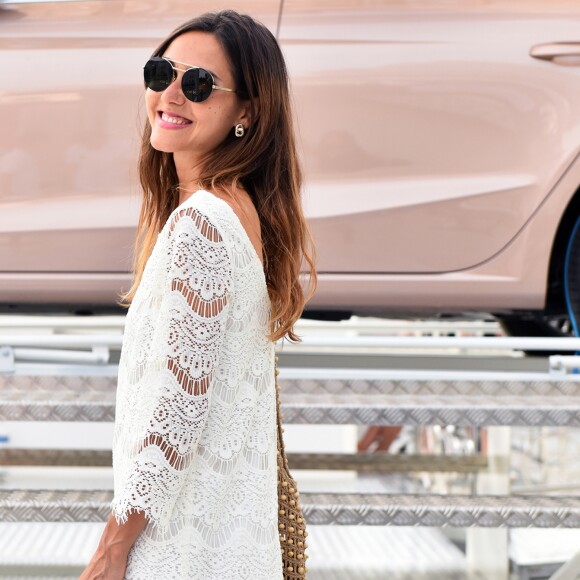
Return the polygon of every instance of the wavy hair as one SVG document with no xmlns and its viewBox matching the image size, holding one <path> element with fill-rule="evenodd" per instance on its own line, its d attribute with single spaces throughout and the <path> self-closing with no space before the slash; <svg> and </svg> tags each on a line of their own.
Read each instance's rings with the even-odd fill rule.
<svg viewBox="0 0 580 580">
<path fill-rule="evenodd" d="M 297 153 L 293 125 L 288 74 L 284 59 L 276 38 L 265 26 L 249 16 L 229 9 L 215 13 L 206 13 L 187 22 L 176 29 L 157 47 L 152 56 L 161 56 L 177 36 L 190 31 L 200 31 L 214 34 L 221 43 L 232 71 L 237 89 L 236 98 L 249 99 L 253 121 L 243 139 L 236 138 L 232 132 L 204 161 L 198 184 L 201 188 L 221 192 L 232 197 L 230 190 L 242 186 L 251 197 L 260 219 L 266 278 L 271 308 L 268 339 L 275 341 L 284 337 L 296 342 L 303 340 L 294 331 L 294 324 L 302 315 L 306 303 L 313 295 L 317 287 L 316 250 L 313 237 L 302 209 L 301 195 L 303 176 Z M 139 161 L 139 175 L 144 196 L 138 223 L 133 265 L 134 277 L 129 291 L 121 295 L 120 307 L 128 307 L 134 296 L 159 233 L 178 203 L 177 189 L 178 178 L 172 154 L 155 150 L 150 143 L 151 125 L 147 119 L 143 132 Z M 309 278 L 309 292 L 306 296 L 300 279 L 302 261 L 306 261 Z"/>
</svg>

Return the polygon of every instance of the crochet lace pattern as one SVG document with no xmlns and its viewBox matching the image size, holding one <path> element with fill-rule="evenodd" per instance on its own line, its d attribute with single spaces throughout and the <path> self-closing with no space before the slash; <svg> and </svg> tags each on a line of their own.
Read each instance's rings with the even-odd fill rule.
<svg viewBox="0 0 580 580">
<path fill-rule="evenodd" d="M 278 524 L 275 346 L 267 337 L 270 304 L 262 264 L 242 224 L 228 202 L 200 189 L 174 210 L 160 232 L 127 315 L 118 374 L 113 449 L 114 496 L 110 507 L 118 523 L 124 523 L 131 512 L 143 512 L 149 521 L 129 553 L 125 578 L 129 580 L 173 579 L 204 580 L 283 580 Z"/>
</svg>

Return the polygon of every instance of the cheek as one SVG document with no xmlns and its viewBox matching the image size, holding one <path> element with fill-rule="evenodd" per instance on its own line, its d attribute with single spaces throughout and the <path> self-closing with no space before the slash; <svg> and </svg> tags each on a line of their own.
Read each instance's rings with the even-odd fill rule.
<svg viewBox="0 0 580 580">
<path fill-rule="evenodd" d="M 234 126 L 233 115 L 229 107 L 214 103 L 210 106 L 208 106 L 205 112 L 205 117 L 207 121 L 220 136 L 222 137 Z"/>
<path fill-rule="evenodd" d="M 199 128 L 210 137 L 213 133 L 217 138 L 222 132 L 222 127 L 224 123 L 224 113 L 219 106 L 213 104 L 202 108 L 198 107 L 196 114 L 196 118 Z"/>
<path fill-rule="evenodd" d="M 148 118 L 150 123 L 153 125 L 158 107 L 160 93 L 157 93 L 147 88 L 145 95 L 145 99 Z"/>
</svg>

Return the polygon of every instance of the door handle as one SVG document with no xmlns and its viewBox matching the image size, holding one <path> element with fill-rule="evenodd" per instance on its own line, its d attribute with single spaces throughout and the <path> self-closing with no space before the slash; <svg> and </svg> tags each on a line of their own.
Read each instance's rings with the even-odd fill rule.
<svg viewBox="0 0 580 580">
<path fill-rule="evenodd" d="M 580 42 L 555 42 L 535 45 L 531 47 L 529 54 L 534 58 L 547 61 L 564 66 L 580 66 Z"/>
</svg>

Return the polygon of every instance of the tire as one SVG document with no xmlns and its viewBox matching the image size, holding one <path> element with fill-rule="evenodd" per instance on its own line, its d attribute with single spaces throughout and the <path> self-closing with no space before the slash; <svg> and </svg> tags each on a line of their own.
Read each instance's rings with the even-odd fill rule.
<svg viewBox="0 0 580 580">
<path fill-rule="evenodd" d="M 576 222 L 569 239 L 567 246 L 564 264 L 563 275 L 563 286 L 568 316 L 572 329 L 573 335 L 580 336 L 579 322 L 580 320 L 580 217 Z"/>
<path fill-rule="evenodd" d="M 559 323 L 564 327 L 564 321 L 561 321 L 561 316 L 556 320 L 545 317 L 540 314 L 528 314 L 524 315 L 495 315 L 501 327 L 507 335 L 517 337 L 564 337 L 570 335 L 559 327 Z"/>
<path fill-rule="evenodd" d="M 562 337 L 571 336 L 564 331 L 568 322 L 567 317 L 559 317 L 556 319 L 545 317 L 540 314 L 523 314 L 521 315 L 497 315 L 496 317 L 500 325 L 507 336 L 520 337 Z M 546 357 L 557 354 L 567 355 L 571 351 L 524 351 L 527 357 Z"/>
</svg>

